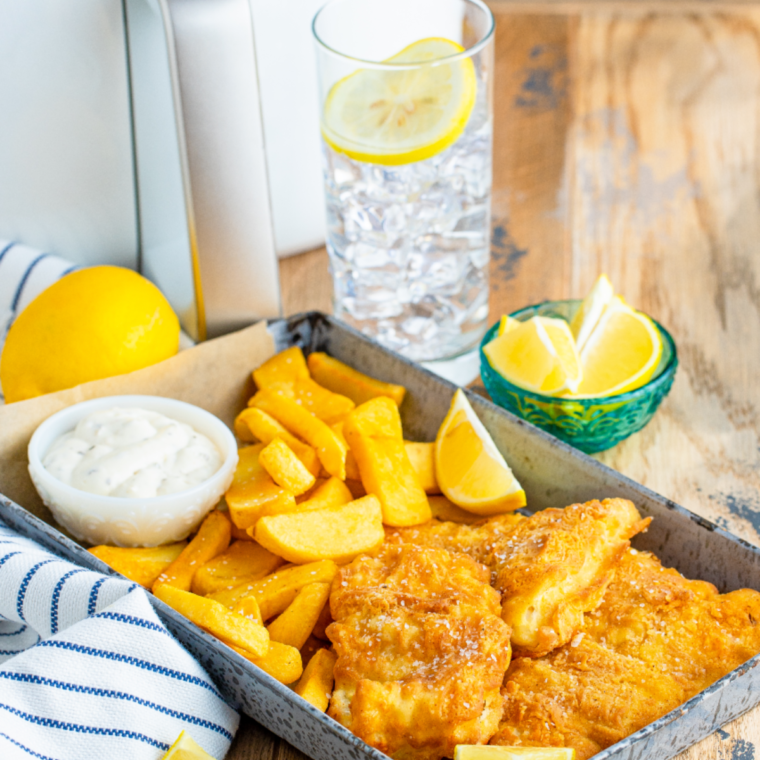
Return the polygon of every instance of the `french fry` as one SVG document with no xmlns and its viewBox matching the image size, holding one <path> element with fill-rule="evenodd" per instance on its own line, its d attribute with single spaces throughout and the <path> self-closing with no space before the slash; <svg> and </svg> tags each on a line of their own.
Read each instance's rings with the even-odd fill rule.
<svg viewBox="0 0 760 760">
<path fill-rule="evenodd" d="M 302 660 L 300 652 L 294 648 L 274 641 L 270 641 L 269 649 L 266 655 L 260 658 L 254 657 L 244 650 L 234 646 L 231 647 L 243 657 L 259 667 L 281 683 L 290 684 L 298 680 L 301 676 L 303 671 Z"/>
<path fill-rule="evenodd" d="M 384 523 L 393 527 L 412 526 L 432 519 L 426 495 L 419 482 L 404 445 L 400 416 L 396 404 L 389 397 L 377 397 L 356 408 L 347 418 L 344 424 L 343 431 L 359 467 L 362 482 L 368 494 L 373 494 L 378 498 L 382 507 Z"/>
<path fill-rule="evenodd" d="M 177 588 L 186 592 L 190 590 L 194 574 L 202 566 L 227 549 L 231 538 L 231 532 L 230 521 L 224 513 L 214 510 L 203 521 L 196 535 L 177 557 L 157 578 L 152 585 L 154 595 L 158 586 L 165 585 Z"/>
<path fill-rule="evenodd" d="M 254 596 L 248 596 L 240 600 L 233 609 L 234 612 L 248 618 L 261 625 L 265 624 L 264 623 L 259 606 Z"/>
<path fill-rule="evenodd" d="M 324 482 L 310 493 L 310 498 L 298 504 L 298 511 L 306 511 L 326 508 L 332 506 L 337 506 L 348 503 L 354 499 L 351 492 L 344 482 L 336 478 L 332 477 Z"/>
<path fill-rule="evenodd" d="M 125 548 L 100 545 L 87 550 L 115 570 L 131 580 L 149 589 L 158 577 L 179 555 L 188 543 L 184 541 L 163 546 L 147 548 Z"/>
<path fill-rule="evenodd" d="M 344 480 L 345 472 L 346 446 L 326 424 L 295 401 L 280 393 L 265 389 L 257 392 L 251 401 L 253 406 L 260 409 L 276 419 L 291 432 L 314 447 L 321 462 L 329 474 Z"/>
<path fill-rule="evenodd" d="M 269 632 L 270 639 L 293 646 L 300 650 L 311 633 L 329 596 L 330 590 L 330 583 L 312 583 L 303 587 L 298 593 L 294 600 L 283 613 L 276 618 L 267 628 Z"/>
<path fill-rule="evenodd" d="M 343 420 L 346 416 L 355 406 L 353 401 L 345 396 L 330 391 L 309 378 L 307 379 L 299 379 L 294 382 L 292 387 L 294 400 L 327 424 L 330 425 Z"/>
<path fill-rule="evenodd" d="M 316 623 L 312 632 L 312 636 L 325 641 L 329 640 L 326 634 L 326 629 L 333 621 L 332 615 L 329 603 L 329 600 L 324 606 Z"/>
<path fill-rule="evenodd" d="M 286 443 L 306 467 L 315 477 L 319 475 L 321 468 L 321 464 L 314 448 L 300 440 L 293 435 L 275 419 L 260 409 L 253 407 L 249 407 L 241 412 L 235 420 L 235 432 L 240 440 L 249 441 L 259 441 L 266 444 L 279 437 Z"/>
<path fill-rule="evenodd" d="M 166 585 L 161 585 L 153 589 L 155 596 L 200 627 L 208 631 L 222 640 L 245 650 L 255 657 L 265 656 L 269 647 L 269 633 L 264 627 L 243 616 L 230 611 L 221 603 Z"/>
<path fill-rule="evenodd" d="M 295 454 L 281 438 L 275 438 L 260 451 L 259 462 L 277 485 L 291 492 L 294 496 L 298 496 L 308 491 L 315 484 L 315 478 L 306 468 Z"/>
<path fill-rule="evenodd" d="M 307 667 L 309 662 L 319 649 L 325 648 L 325 642 L 311 635 L 300 649 L 301 656 L 304 669 Z"/>
<path fill-rule="evenodd" d="M 238 528 L 234 523 L 231 523 L 231 536 L 232 540 L 237 541 L 253 541 L 252 537 L 247 533 L 245 529 Z"/>
<path fill-rule="evenodd" d="M 199 568 L 192 579 L 191 592 L 204 596 L 226 589 L 233 588 L 247 582 L 258 580 L 275 571 L 284 562 L 281 558 L 273 554 L 247 536 L 248 540 L 235 542 L 227 550 Z"/>
<path fill-rule="evenodd" d="M 295 498 L 293 494 L 277 485 L 258 461 L 265 444 L 257 444 L 239 450 L 239 459 L 231 486 L 225 495 L 229 511 L 230 518 L 238 528 L 245 529 L 254 525 L 260 517 L 272 511 L 295 509 Z"/>
<path fill-rule="evenodd" d="M 464 524 L 471 524 L 482 520 L 483 516 L 474 514 L 462 509 L 451 502 L 444 496 L 430 495 L 428 499 L 433 517 L 442 521 L 446 521 Z"/>
<path fill-rule="evenodd" d="M 317 651 L 308 663 L 298 683 L 294 688 L 295 692 L 315 707 L 323 712 L 327 710 L 334 684 L 334 668 L 337 661 L 337 655 L 329 650 L 324 648 Z"/>
<path fill-rule="evenodd" d="M 282 568 L 260 580 L 244 584 L 233 589 L 217 592 L 208 597 L 233 609 L 240 600 L 247 596 L 254 596 L 259 606 L 262 616 L 265 621 L 283 612 L 295 598 L 299 590 L 305 585 L 316 582 L 331 583 L 338 571 L 337 563 L 330 561 L 320 561 L 302 565 Z"/>
<path fill-rule="evenodd" d="M 354 456 L 349 447 L 344 435 L 343 428 L 344 422 L 340 422 L 330 426 L 331 428 L 346 447 L 347 451 L 346 456 L 346 480 L 360 480 L 361 478 L 357 463 Z"/>
<path fill-rule="evenodd" d="M 422 443 L 406 441 L 404 443 L 405 449 L 413 468 L 416 473 L 421 486 L 426 494 L 440 494 L 441 492 L 437 482 L 435 470 L 435 460 L 434 456 L 435 448 L 435 443 Z"/>
<path fill-rule="evenodd" d="M 256 541 L 288 561 L 300 564 L 322 559 L 330 559 L 336 562 L 348 562 L 359 554 L 373 550 L 383 542 L 382 509 L 376 496 L 369 495 L 348 504 L 261 518 L 256 525 L 254 536 Z"/>
<path fill-rule="evenodd" d="M 297 379 L 310 379 L 310 374 L 302 350 L 297 346 L 293 346 L 278 353 L 265 362 L 252 373 L 254 381 L 259 389 L 292 385 Z"/>
<path fill-rule="evenodd" d="M 349 398 L 359 405 L 378 396 L 386 396 L 392 399 L 397 406 L 401 406 L 405 393 L 405 387 L 374 379 L 321 352 L 312 352 L 307 359 L 307 365 L 313 379 L 322 386 L 334 392 Z"/>
</svg>

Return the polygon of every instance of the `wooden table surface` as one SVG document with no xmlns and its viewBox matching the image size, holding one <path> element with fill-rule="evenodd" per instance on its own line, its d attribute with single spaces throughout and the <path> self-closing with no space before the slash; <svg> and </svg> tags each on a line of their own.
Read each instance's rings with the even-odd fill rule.
<svg viewBox="0 0 760 760">
<path fill-rule="evenodd" d="M 760 168 L 760 5 L 746 4 L 547 2 L 491 1 L 497 19 L 492 260 L 491 265 L 491 318 L 546 299 L 582 297 L 600 272 L 606 272 L 626 299 L 664 324 L 676 339 L 681 363 L 672 392 L 647 428 L 599 457 L 602 462 L 760 546 Z M 331 288 L 325 250 L 321 249 L 280 262 L 285 314 L 313 308 L 330 311 Z M 680 755 L 681 760 L 755 760 L 760 741 L 760 707 Z M 245 717 L 228 760 L 280 759 L 304 757 Z"/>
</svg>

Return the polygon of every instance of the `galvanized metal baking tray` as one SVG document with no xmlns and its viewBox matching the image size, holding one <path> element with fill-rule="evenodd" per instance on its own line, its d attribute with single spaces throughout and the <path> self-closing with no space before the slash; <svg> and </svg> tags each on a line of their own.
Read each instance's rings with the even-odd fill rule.
<svg viewBox="0 0 760 760">
<path fill-rule="evenodd" d="M 712 581 L 722 592 L 744 587 L 760 589 L 760 550 L 601 464 L 476 395 L 469 394 L 474 407 L 525 488 L 531 510 L 558 507 L 595 498 L 620 497 L 631 499 L 643 514 L 655 518 L 648 532 L 634 539 L 635 547 L 653 551 L 668 566 L 675 567 L 686 576 Z M 151 596 L 155 608 L 165 624 L 204 665 L 228 701 L 315 760 L 350 760 L 386 758 L 304 700 Z M 432 440 L 448 408 L 454 386 L 399 356 L 384 349 L 352 329 L 321 313 L 311 313 L 268 323 L 278 351 L 296 343 L 306 351 L 322 350 L 373 376 L 405 385 L 409 391 L 401 409 L 406 436 L 416 440 Z M 596 756 L 596 760 L 666 760 L 760 703 L 760 654 L 670 713 Z M 114 571 L 58 531 L 0 495 L 0 518 L 14 528 L 76 564 L 108 574 Z"/>
</svg>

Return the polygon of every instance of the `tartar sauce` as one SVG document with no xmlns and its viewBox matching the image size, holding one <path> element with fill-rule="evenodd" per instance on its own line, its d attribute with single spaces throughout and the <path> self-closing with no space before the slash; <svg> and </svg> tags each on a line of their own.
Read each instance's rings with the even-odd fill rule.
<svg viewBox="0 0 760 760">
<path fill-rule="evenodd" d="M 94 494 L 133 498 L 153 497 L 187 490 L 209 478 L 222 466 L 222 455 L 211 441 L 188 425 L 144 409 L 114 407 L 93 413 L 81 420 L 73 431 L 57 438 L 43 460 L 43 467 L 55 477 L 74 488 Z"/>
</svg>

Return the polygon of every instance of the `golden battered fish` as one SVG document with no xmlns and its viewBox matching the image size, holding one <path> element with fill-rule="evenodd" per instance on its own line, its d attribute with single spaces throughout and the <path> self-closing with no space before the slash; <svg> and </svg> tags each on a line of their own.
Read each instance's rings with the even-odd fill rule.
<svg viewBox="0 0 760 760">
<path fill-rule="evenodd" d="M 569 644 L 541 659 L 515 659 L 508 672 L 503 692 L 506 699 L 503 721 L 490 743 L 575 747 L 578 760 L 584 760 L 669 712 L 760 651 L 760 592 L 744 589 L 720 595 L 710 583 L 688 580 L 672 569 L 665 569 L 652 554 L 630 550 L 624 554 L 598 608 L 586 614 L 582 631 Z"/>
<path fill-rule="evenodd" d="M 486 743 L 496 730 L 502 714 L 503 699 L 499 691 L 510 659 L 509 628 L 500 618 L 499 594 L 489 586 L 490 571 L 466 555 L 408 545 L 386 545 L 373 557 L 364 555 L 340 570 L 333 584 L 330 603 L 334 622 L 326 630 L 338 656 L 335 668 L 335 685 L 328 713 L 367 743 L 398 760 L 435 760 L 452 756 L 456 744 Z"/>
<path fill-rule="evenodd" d="M 525 518 L 515 514 L 499 516 L 470 526 L 434 520 L 420 526 L 386 531 L 386 541 L 444 548 L 450 551 L 466 553 L 490 567 L 493 572 L 492 584 L 502 595 L 502 616 L 512 629 L 512 644 L 516 655 L 540 656 L 568 642 L 583 624 L 583 613 L 597 607 L 612 576 L 612 569 L 629 545 L 628 539 L 649 525 L 649 518 L 643 520 L 632 503 L 621 498 L 572 505 L 562 509 L 547 509 Z"/>
</svg>

